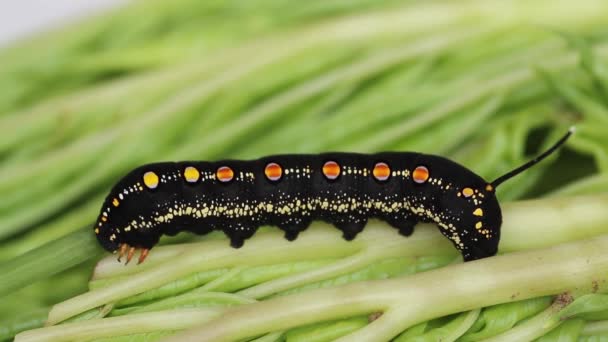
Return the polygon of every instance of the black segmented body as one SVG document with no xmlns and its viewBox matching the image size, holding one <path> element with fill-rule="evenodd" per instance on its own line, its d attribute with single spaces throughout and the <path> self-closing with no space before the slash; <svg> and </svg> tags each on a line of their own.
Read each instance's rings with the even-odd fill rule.
<svg viewBox="0 0 608 342">
<path fill-rule="evenodd" d="M 442 234 L 447 237 L 462 254 L 465 261 L 491 256 L 497 253 L 502 221 L 501 210 L 494 192 L 497 186 L 541 161 L 566 142 L 575 129 L 571 128 L 557 143 L 534 159 L 491 182 L 486 181 L 468 169 L 443 157 L 418 153 L 392 152 L 365 155 L 353 153 L 328 153 L 317 155 L 277 155 L 249 161 L 229 160 L 210 162 L 189 161 L 150 164 L 139 167 L 129 173 L 114 187 L 104 203 L 94 229 L 101 246 L 110 251 L 120 250 L 119 260 L 129 247 L 127 262 L 132 258 L 135 248 L 142 248 L 140 263 L 163 234 L 174 235 L 183 230 L 204 234 L 214 230 L 222 230 L 230 238 L 232 246 L 239 248 L 261 225 L 274 225 L 285 231 L 286 238 L 291 241 L 314 220 L 321 220 L 331 223 L 342 231 L 345 239 L 351 240 L 363 229 L 369 218 L 378 218 L 385 221 L 406 236 L 412 234 L 415 223 L 428 222 L 436 223 Z"/>
<path fill-rule="evenodd" d="M 500 235 L 501 211 L 492 186 L 480 177 L 463 166 L 441 157 L 416 153 L 381 153 L 368 155 L 349 153 L 327 153 L 318 155 L 277 155 L 249 161 L 226 160 L 215 162 L 175 162 L 144 165 L 132 171 L 116 185 L 104 203 L 96 228 L 99 241 L 108 251 L 116 251 L 121 244 L 149 249 L 155 245 L 162 234 L 173 235 L 183 230 L 204 234 L 216 229 L 224 231 L 234 247 L 240 247 L 261 225 L 272 225 L 284 230 L 287 239 L 292 240 L 314 220 L 324 220 L 342 230 L 345 239 L 353 239 L 364 227 L 369 218 L 378 218 L 398 229 L 402 235 L 410 235 L 417 222 L 432 222 L 437 224 L 442 234 L 449 238 L 467 261 L 496 254 Z M 266 172 L 270 164 L 282 173 L 279 178 Z M 156 187 L 150 180 L 152 174 L 158 177 Z M 333 179 L 338 165 L 339 175 Z M 198 171 L 199 178 L 192 182 Z"/>
</svg>

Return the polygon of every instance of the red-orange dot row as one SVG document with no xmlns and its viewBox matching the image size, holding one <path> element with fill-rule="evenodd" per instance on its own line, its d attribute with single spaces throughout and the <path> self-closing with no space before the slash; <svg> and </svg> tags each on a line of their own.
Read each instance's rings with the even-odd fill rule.
<svg viewBox="0 0 608 342">
<path fill-rule="evenodd" d="M 325 177 L 330 180 L 335 180 L 341 175 L 341 167 L 336 161 L 328 161 L 323 164 L 322 171 Z M 388 180 L 391 174 L 391 168 L 385 163 L 379 162 L 374 165 L 372 172 L 374 177 L 379 181 L 384 181 Z M 283 170 L 279 164 L 273 162 L 266 164 L 265 171 L 265 176 L 271 181 L 278 181 L 282 178 Z M 426 182 L 430 177 L 429 170 L 424 166 L 417 166 L 412 173 L 412 177 L 415 182 L 421 184 Z M 216 174 L 217 179 L 221 182 L 230 182 L 234 177 L 234 172 L 229 166 L 223 166 L 217 169 Z"/>
</svg>

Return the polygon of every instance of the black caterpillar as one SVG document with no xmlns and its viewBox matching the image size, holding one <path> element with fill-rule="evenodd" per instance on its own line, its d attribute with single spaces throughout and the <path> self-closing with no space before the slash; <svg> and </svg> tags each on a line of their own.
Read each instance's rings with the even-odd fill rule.
<svg viewBox="0 0 608 342">
<path fill-rule="evenodd" d="M 573 132 L 572 128 L 556 144 L 536 158 L 491 182 L 486 181 L 468 169 L 443 157 L 409 152 L 390 152 L 373 154 L 329 153 L 314 155 L 277 155 L 249 161 L 229 160 L 214 162 L 192 161 L 148 164 L 134 169 L 115 185 L 104 203 L 94 229 L 100 243 L 108 251 L 120 251 L 119 259 L 126 254 L 129 263 L 137 247 L 142 249 L 139 259 L 141 263 L 163 234 L 174 235 L 183 230 L 203 235 L 213 230 L 221 230 L 230 238 L 232 247 L 238 248 L 263 225 L 277 226 L 285 232 L 286 239 L 293 240 L 314 220 L 322 220 L 332 224 L 342 231 L 344 239 L 351 240 L 363 229 L 369 218 L 379 218 L 399 230 L 402 235 L 409 236 L 418 222 L 433 222 L 438 225 L 442 234 L 451 240 L 466 261 L 492 256 L 497 253 L 502 221 L 501 210 L 495 194 L 496 186 L 542 160 L 562 145 Z"/>
</svg>

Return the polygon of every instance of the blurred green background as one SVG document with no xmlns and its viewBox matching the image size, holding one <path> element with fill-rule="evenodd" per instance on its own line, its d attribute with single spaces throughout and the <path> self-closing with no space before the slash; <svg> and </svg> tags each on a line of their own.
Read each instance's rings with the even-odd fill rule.
<svg viewBox="0 0 608 342">
<path fill-rule="evenodd" d="M 104 196 L 123 174 L 142 163 L 164 160 L 254 158 L 273 153 L 312 153 L 324 151 L 418 151 L 443 155 L 467 166 L 489 180 L 524 162 L 575 124 L 578 132 L 558 156 L 503 185 L 498 194 L 502 201 L 551 195 L 605 192 L 608 188 L 608 26 L 608 8 L 605 0 L 419 1 L 332 0 L 320 1 L 257 0 L 253 1 L 136 0 L 121 8 L 12 45 L 0 51 L 0 275 L 0 321 L 17 320 L 25 327 L 39 325 L 50 305 L 86 290 L 92 264 L 102 254 L 88 225 L 95 219 Z"/>
</svg>

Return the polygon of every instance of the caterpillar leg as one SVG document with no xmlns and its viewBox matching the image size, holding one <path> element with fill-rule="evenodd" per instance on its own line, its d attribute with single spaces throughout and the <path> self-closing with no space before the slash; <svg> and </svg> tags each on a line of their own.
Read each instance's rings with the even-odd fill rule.
<svg viewBox="0 0 608 342">
<path fill-rule="evenodd" d="M 358 221 L 338 222 L 334 223 L 334 226 L 339 229 L 343 232 L 343 238 L 348 241 L 353 240 L 364 228 L 367 223 L 367 220 L 363 219 Z"/>
<path fill-rule="evenodd" d="M 409 236 L 413 233 L 415 225 L 417 224 L 417 222 L 412 220 L 404 219 L 396 219 L 390 218 L 392 219 L 387 219 L 386 222 L 391 226 L 397 229 L 398 229 L 399 233 L 404 236 Z"/>
<path fill-rule="evenodd" d="M 281 229 L 285 230 L 285 234 L 284 235 L 285 239 L 289 241 L 293 241 L 296 240 L 300 232 L 299 230 L 288 230 L 281 228 Z"/>
<path fill-rule="evenodd" d="M 289 241 L 293 241 L 298 237 L 299 233 L 303 231 L 308 228 L 312 221 L 308 219 L 303 219 L 296 222 L 292 221 L 288 222 L 285 222 L 278 224 L 278 227 L 285 232 L 284 237 Z"/>
<path fill-rule="evenodd" d="M 117 257 L 118 262 L 121 262 L 121 258 L 126 255 L 126 260 L 125 265 L 129 264 L 130 260 L 131 261 L 135 254 L 137 248 L 129 245 L 125 243 L 123 243 L 120 247 L 119 252 L 118 259 Z M 138 261 L 138 265 L 145 261 L 149 253 L 150 249 L 146 248 L 142 248 L 140 254 Z"/>
<path fill-rule="evenodd" d="M 250 224 L 242 223 L 233 223 L 224 229 L 224 233 L 229 237 L 231 247 L 236 248 L 240 248 L 244 245 L 244 241 L 248 239 L 254 235 L 257 229 L 257 227 Z"/>
<path fill-rule="evenodd" d="M 234 237 L 230 237 L 230 246 L 234 248 L 240 248 L 244 245 L 244 241 L 245 239 L 239 236 L 232 236 Z"/>
</svg>

